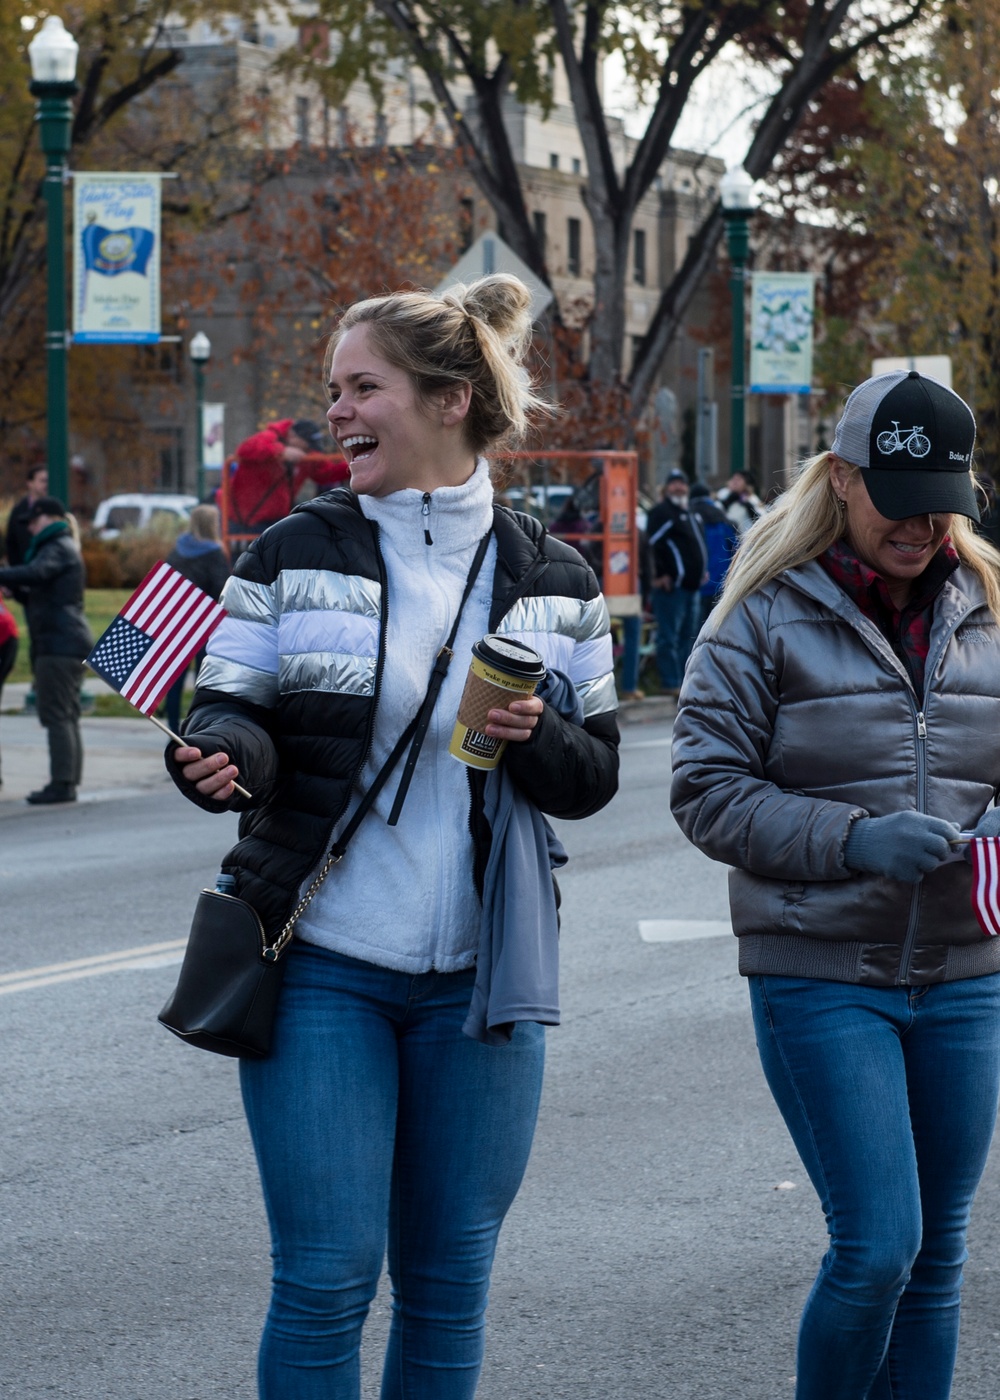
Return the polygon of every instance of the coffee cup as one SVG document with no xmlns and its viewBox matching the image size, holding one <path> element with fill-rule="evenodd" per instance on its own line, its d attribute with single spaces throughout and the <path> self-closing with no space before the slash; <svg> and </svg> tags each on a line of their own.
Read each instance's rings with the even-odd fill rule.
<svg viewBox="0 0 1000 1400">
<path fill-rule="evenodd" d="M 449 749 L 451 756 L 477 769 L 488 770 L 496 768 L 507 742 L 486 734 L 490 709 L 506 709 L 510 702 L 533 694 L 547 670 L 541 656 L 525 644 L 500 635 L 489 634 L 473 645 L 472 657 Z"/>
</svg>

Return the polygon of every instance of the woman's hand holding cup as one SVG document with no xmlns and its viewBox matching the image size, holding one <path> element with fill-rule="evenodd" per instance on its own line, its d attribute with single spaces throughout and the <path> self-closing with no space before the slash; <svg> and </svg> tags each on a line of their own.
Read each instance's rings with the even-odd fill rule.
<svg viewBox="0 0 1000 1400">
<path fill-rule="evenodd" d="M 524 742 L 530 739 L 544 707 L 543 701 L 538 696 L 529 696 L 525 698 L 512 700 L 507 709 L 491 709 L 488 713 L 488 724 L 486 733 L 489 737 L 511 742 Z"/>
<path fill-rule="evenodd" d="M 239 769 L 230 763 L 226 753 L 217 753 L 204 758 L 199 748 L 191 746 L 180 746 L 175 749 L 174 756 L 186 781 L 196 787 L 201 794 L 221 802 L 229 801 L 235 789 L 235 780 L 239 775 Z"/>
</svg>

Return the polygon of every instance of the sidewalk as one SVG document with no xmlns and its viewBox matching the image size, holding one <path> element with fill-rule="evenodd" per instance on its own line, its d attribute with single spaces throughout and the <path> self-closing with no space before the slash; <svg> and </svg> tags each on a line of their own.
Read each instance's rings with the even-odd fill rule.
<svg viewBox="0 0 1000 1400">
<path fill-rule="evenodd" d="M 134 719 L 83 719 L 81 725 L 84 747 L 84 774 L 78 800 L 93 802 L 136 795 L 169 783 L 162 757 L 167 740 L 150 721 L 138 716 Z M 49 778 L 47 735 L 34 716 L 4 714 L 0 718 L 0 757 L 3 785 L 0 789 L 0 815 L 11 815 L 13 809 L 32 811 L 23 802 L 29 792 L 44 786 Z M 4 703 L 9 699 L 5 686 Z"/>
<path fill-rule="evenodd" d="M 84 778 L 79 794 L 79 801 L 99 801 L 134 795 L 168 783 L 162 757 L 167 738 L 150 721 L 138 715 L 134 718 L 83 718 L 81 723 L 84 745 Z M 49 777 L 46 734 L 34 716 L 21 713 L 28 688 L 27 684 L 4 686 L 0 724 L 0 809 L 9 814 L 12 803 L 21 806 L 28 793 L 45 785 Z M 676 702 L 670 698 L 651 697 L 641 701 L 623 702 L 618 715 L 622 726 L 671 720 L 676 716 Z M 95 677 L 87 677 L 86 688 L 93 693 L 110 693 L 110 688 Z"/>
</svg>

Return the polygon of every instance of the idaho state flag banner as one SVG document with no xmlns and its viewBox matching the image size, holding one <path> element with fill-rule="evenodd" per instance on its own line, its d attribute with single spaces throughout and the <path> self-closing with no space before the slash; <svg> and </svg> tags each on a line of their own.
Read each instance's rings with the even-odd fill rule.
<svg viewBox="0 0 1000 1400">
<path fill-rule="evenodd" d="M 147 575 L 86 659 L 86 663 L 144 715 L 150 716 L 173 683 L 226 615 L 225 609 L 165 562 L 156 565 Z"/>
<path fill-rule="evenodd" d="M 972 890 L 972 908 L 983 932 L 987 937 L 1000 936 L 1000 837 L 979 837 L 971 839 L 969 843 L 973 873 Z"/>
</svg>

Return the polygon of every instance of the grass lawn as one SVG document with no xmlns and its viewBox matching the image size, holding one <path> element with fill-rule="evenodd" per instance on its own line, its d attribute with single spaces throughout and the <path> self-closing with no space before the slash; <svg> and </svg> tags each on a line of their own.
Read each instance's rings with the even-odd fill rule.
<svg viewBox="0 0 1000 1400">
<path fill-rule="evenodd" d="M 127 589 L 88 589 L 85 593 L 85 613 L 95 639 L 106 630 L 133 590 Z M 8 679 L 10 683 L 30 681 L 28 632 L 21 606 L 12 599 L 6 599 L 7 604 L 16 618 L 20 633 L 20 639 L 17 662 Z M 130 707 L 126 707 L 131 713 L 136 714 Z"/>
</svg>

